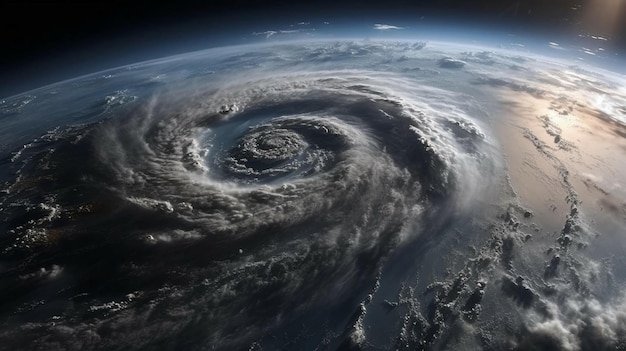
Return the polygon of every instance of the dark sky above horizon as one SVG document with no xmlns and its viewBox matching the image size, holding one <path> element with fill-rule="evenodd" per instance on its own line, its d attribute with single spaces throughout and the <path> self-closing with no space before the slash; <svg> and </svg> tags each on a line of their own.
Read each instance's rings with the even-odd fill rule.
<svg viewBox="0 0 626 351">
<path fill-rule="evenodd" d="M 279 0 L 262 1 L 240 0 L 215 0 L 211 1 L 183 0 L 172 2 L 140 1 L 118 2 L 54 1 L 40 2 L 9 0 L 0 4 L 0 28 L 3 34 L 0 61 L 0 97 L 5 97 L 43 85 L 104 69 L 158 57 L 204 48 L 237 43 L 232 40 L 247 35 L 251 32 L 303 21 L 363 21 L 364 25 L 397 19 L 410 22 L 422 19 L 455 23 L 462 25 L 482 24 L 519 32 L 587 34 L 609 36 L 615 48 L 626 48 L 626 0 L 480 0 L 476 1 L 460 0 L 423 1 L 419 0 L 352 1 L 322 0 L 304 2 Z"/>
</svg>

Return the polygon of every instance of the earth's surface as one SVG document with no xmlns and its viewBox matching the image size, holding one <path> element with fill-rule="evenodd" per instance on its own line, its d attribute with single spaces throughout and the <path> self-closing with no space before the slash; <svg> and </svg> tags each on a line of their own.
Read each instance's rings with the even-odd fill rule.
<svg viewBox="0 0 626 351">
<path fill-rule="evenodd" d="M 626 248 L 626 78 L 576 58 L 553 58 L 515 45 L 479 46 L 467 43 L 359 40 L 324 40 L 274 43 L 213 49 L 131 65 L 44 87 L 2 100 L 0 113 L 0 350 L 123 350 L 426 349 L 613 350 L 626 348 L 625 256 Z"/>
</svg>

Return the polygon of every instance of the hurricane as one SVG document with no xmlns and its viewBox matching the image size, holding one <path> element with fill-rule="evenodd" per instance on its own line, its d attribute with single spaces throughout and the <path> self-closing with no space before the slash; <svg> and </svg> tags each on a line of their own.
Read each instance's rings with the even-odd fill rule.
<svg viewBox="0 0 626 351">
<path fill-rule="evenodd" d="M 558 283 L 565 267 L 576 267 L 580 295 L 593 282 L 604 281 L 600 273 L 584 273 L 582 262 L 591 262 L 568 247 L 592 241 L 568 169 L 530 128 L 498 130 L 496 96 L 486 85 L 544 99 L 548 91 L 519 81 L 491 77 L 488 70 L 464 71 L 466 65 L 492 65 L 493 60 L 517 72 L 512 63 L 524 62 L 515 54 L 458 53 L 445 47 L 430 50 L 424 42 L 362 42 L 286 44 L 201 52 L 124 67 L 76 79 L 3 102 L 4 118 L 23 115 L 21 132 L 8 137 L 0 164 L 4 182 L 0 200 L 0 251 L 0 315 L 4 316 L 0 337 L 7 347 L 17 349 L 32 342 L 33 349 L 195 349 L 448 349 L 468 342 L 495 347 L 532 347 L 548 341 L 542 329 L 572 309 L 554 307 L 559 299 L 577 299 L 566 294 L 572 281 Z M 546 181 L 564 185 L 567 218 L 545 226 L 564 226 L 556 239 L 545 234 L 513 188 L 498 134 L 521 136 L 530 149 L 560 173 Z M 67 89 L 85 92 L 73 114 L 63 107 Z M 513 310 L 500 325 L 483 316 L 497 315 L 504 304 Z M 27 117 L 33 103 L 51 107 Z M 573 331 L 562 340 L 585 339 L 583 331 Z M 30 129 L 29 117 L 41 124 L 44 134 Z M 50 122 L 47 115 L 62 115 L 68 123 Z M 520 332 L 509 334 L 510 325 L 522 326 Z M 541 125 L 558 134 L 544 117 Z M 459 79 L 471 82 L 452 88 Z"/>
</svg>

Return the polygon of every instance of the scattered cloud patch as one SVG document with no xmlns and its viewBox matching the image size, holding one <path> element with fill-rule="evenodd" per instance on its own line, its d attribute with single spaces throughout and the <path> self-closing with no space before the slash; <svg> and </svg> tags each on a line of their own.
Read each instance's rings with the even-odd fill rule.
<svg viewBox="0 0 626 351">
<path fill-rule="evenodd" d="M 258 36 L 263 35 L 267 38 L 269 38 L 275 35 L 280 34 L 292 34 L 301 32 L 301 30 L 277 30 L 279 31 L 273 30 L 267 30 L 269 31 L 259 32 L 253 32 L 252 35 Z"/>
<path fill-rule="evenodd" d="M 402 27 L 392 25 L 384 24 L 374 24 L 374 26 L 373 28 L 377 30 L 399 30 L 404 28 Z"/>
<path fill-rule="evenodd" d="M 561 45 L 555 42 L 548 42 L 548 47 L 553 48 L 551 49 L 564 50 L 566 49 L 561 46 Z"/>
<path fill-rule="evenodd" d="M 277 31 L 269 30 L 268 31 L 260 32 L 253 32 L 252 34 L 256 36 L 263 35 L 265 35 L 267 39 L 274 35 L 278 33 Z"/>
<path fill-rule="evenodd" d="M 588 55 L 596 56 L 596 54 L 590 49 L 583 47 L 581 47 L 581 52 L 582 52 Z"/>
<path fill-rule="evenodd" d="M 585 34 L 579 34 L 578 36 L 582 38 L 589 38 L 595 40 L 603 41 L 607 41 L 610 39 L 601 36 Z"/>
</svg>

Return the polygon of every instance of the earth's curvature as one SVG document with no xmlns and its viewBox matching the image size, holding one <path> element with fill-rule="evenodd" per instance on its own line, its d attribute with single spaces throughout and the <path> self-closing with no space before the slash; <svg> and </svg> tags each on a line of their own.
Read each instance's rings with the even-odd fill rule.
<svg viewBox="0 0 626 351">
<path fill-rule="evenodd" d="M 500 349 L 614 350 L 626 347 L 625 251 L 626 203 L 626 78 L 577 60 L 553 59 L 510 46 L 495 48 L 441 42 L 321 40 L 275 43 L 214 49 L 131 65 L 55 84 L 2 100 L 0 107 L 0 349 L 66 350 L 405 349 L 443 350 Z"/>
</svg>

